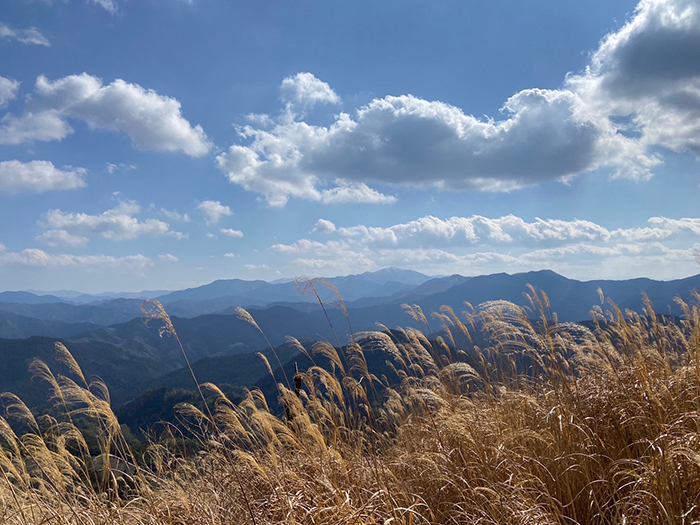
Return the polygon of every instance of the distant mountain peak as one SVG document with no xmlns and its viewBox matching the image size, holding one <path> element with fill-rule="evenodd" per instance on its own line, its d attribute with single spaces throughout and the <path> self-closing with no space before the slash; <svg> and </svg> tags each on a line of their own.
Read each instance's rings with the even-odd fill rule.
<svg viewBox="0 0 700 525">
<path fill-rule="evenodd" d="M 403 269 L 395 267 L 389 267 L 378 270 L 365 272 L 358 276 L 364 277 L 371 281 L 382 285 L 388 282 L 398 282 L 411 285 L 419 285 L 431 279 L 431 277 L 416 271 L 415 270 Z"/>
</svg>

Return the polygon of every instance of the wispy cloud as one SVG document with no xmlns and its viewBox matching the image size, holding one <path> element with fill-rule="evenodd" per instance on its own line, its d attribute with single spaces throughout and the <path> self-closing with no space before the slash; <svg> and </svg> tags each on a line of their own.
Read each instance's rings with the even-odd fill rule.
<svg viewBox="0 0 700 525">
<path fill-rule="evenodd" d="M 11 252 L 3 251 L 0 255 L 0 264 L 34 267 L 79 267 L 103 269 L 107 268 L 122 267 L 134 271 L 141 271 L 154 265 L 151 259 L 141 254 L 118 257 L 103 255 L 85 255 L 51 254 L 39 249 L 26 249 L 19 252 Z"/>
<path fill-rule="evenodd" d="M 161 213 L 166 217 L 171 220 L 175 221 L 190 222 L 190 218 L 189 218 L 188 214 L 181 214 L 174 210 L 168 210 L 161 207 Z"/>
<path fill-rule="evenodd" d="M 37 28 L 33 27 L 26 29 L 14 28 L 5 23 L 0 22 L 0 38 L 12 41 L 17 41 L 23 44 L 50 47 L 51 43 Z"/>
</svg>

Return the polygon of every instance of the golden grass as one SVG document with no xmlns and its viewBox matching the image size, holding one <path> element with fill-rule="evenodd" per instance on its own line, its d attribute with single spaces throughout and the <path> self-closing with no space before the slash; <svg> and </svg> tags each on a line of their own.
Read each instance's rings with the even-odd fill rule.
<svg viewBox="0 0 700 525">
<path fill-rule="evenodd" d="M 142 458 L 133 458 L 101 382 L 88 382 L 65 346 L 56 346 L 59 357 L 73 377 L 55 376 L 41 361 L 32 363 L 34 376 L 48 383 L 56 406 L 51 416 L 36 416 L 15 396 L 5 394 L 6 417 L 0 419 L 0 523 L 127 524 L 419 524 L 423 523 L 564 524 L 700 523 L 700 296 L 693 305 L 682 304 L 685 316 L 677 321 L 656 316 L 648 300 L 642 314 L 595 307 L 591 327 L 558 322 L 544 294 L 529 289 L 530 310 L 499 301 L 470 308 L 463 316 L 446 307 L 433 316 L 444 332 L 436 341 L 413 329 L 356 334 L 345 348 L 317 342 L 310 354 L 295 340 L 314 365 L 295 375 L 296 391 L 281 383 L 276 386 L 285 414 L 274 415 L 262 393 L 251 389 L 240 404 L 233 403 L 213 384 L 196 385 L 202 395 L 206 391 L 211 404 L 204 411 L 191 405 L 178 407 L 199 445 L 196 453 L 183 453 L 182 439 L 174 431 L 151 445 Z M 99 455 L 91 455 L 80 428 L 88 421 L 98 429 Z M 378 375 L 368 364 L 369 355 L 384 354 L 394 381 Z M 430 321 L 417 306 L 406 306 L 407 312 L 429 331 Z M 165 310 L 150 302 L 151 312 L 174 334 Z"/>
</svg>

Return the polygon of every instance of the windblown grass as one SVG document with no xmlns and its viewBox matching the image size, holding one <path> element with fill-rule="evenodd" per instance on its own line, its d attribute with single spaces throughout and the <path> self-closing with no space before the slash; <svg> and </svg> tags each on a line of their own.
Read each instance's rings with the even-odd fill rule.
<svg viewBox="0 0 700 525">
<path fill-rule="evenodd" d="M 655 315 L 649 301 L 641 314 L 594 307 L 590 325 L 559 323 L 544 294 L 529 289 L 530 309 L 503 302 L 486 303 L 459 315 L 447 307 L 432 316 L 442 328 L 441 336 L 429 340 L 430 321 L 416 305 L 405 308 L 426 330 L 387 330 L 355 335 L 345 348 L 319 341 L 310 354 L 292 338 L 313 364 L 293 377 L 294 391 L 280 368 L 269 371 L 286 379 L 276 385 L 283 414 L 277 414 L 259 390 L 249 390 L 241 403 L 233 403 L 213 384 L 196 385 L 209 404 L 178 406 L 189 435 L 198 438 L 196 452 L 188 451 L 176 430 L 153 442 L 143 457 L 135 458 L 110 407 L 106 387 L 98 380 L 87 381 L 66 347 L 56 346 L 72 377 L 56 376 L 41 361 L 32 363 L 33 375 L 48 383 L 56 406 L 51 415 L 37 417 L 16 397 L 5 393 L 5 417 L 0 420 L 0 522 L 23 524 L 55 523 L 262 524 L 267 523 L 354 524 L 485 523 L 522 524 L 700 523 L 700 295 L 692 305 L 682 304 L 684 315 L 680 321 Z M 81 430 L 88 424 L 97 429 L 99 452 L 91 451 Z M 368 363 L 378 352 L 385 356 L 387 373 L 378 376 Z M 165 311 L 154 307 L 166 330 L 173 330 Z"/>
</svg>

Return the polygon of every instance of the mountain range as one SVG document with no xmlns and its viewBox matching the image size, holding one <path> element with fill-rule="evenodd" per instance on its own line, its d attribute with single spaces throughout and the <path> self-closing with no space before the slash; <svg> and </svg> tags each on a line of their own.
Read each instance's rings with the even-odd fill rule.
<svg viewBox="0 0 700 525">
<path fill-rule="evenodd" d="M 672 281 L 657 281 L 649 279 L 576 281 L 547 270 L 510 275 L 498 274 L 470 277 L 456 275 L 432 278 L 415 271 L 392 269 L 315 281 L 314 286 L 324 302 L 323 310 L 312 292 L 302 296 L 297 289 L 304 283 L 224 280 L 189 289 L 164 293 L 157 297 L 169 313 L 184 349 L 202 381 L 222 382 L 239 387 L 255 384 L 267 371 L 253 352 L 269 352 L 268 343 L 279 348 L 288 335 L 311 342 L 317 340 L 346 344 L 350 334 L 376 329 L 378 322 L 389 327 L 417 325 L 401 306 L 405 303 L 420 305 L 427 315 L 447 304 L 458 312 L 465 309 L 465 301 L 475 306 L 483 302 L 502 299 L 526 306 L 527 284 L 547 293 L 553 310 L 561 321 L 584 321 L 590 319 L 590 308 L 600 304 L 599 290 L 622 309 L 643 310 L 642 294 L 646 294 L 660 313 L 680 315 L 681 311 L 674 298 L 692 301 L 692 292 L 700 289 L 700 275 Z M 69 292 L 42 295 L 28 292 L 1 292 L 0 297 L 0 391 L 10 390 L 27 397 L 30 403 L 39 403 L 45 398 L 40 386 L 31 382 L 26 368 L 33 357 L 40 357 L 59 367 L 51 358 L 54 340 L 61 340 L 75 355 L 87 374 L 99 374 L 111 388 L 113 405 L 119 406 L 154 388 L 191 388 L 190 372 L 183 369 L 182 353 L 174 337 L 159 337 L 158 322 L 144 323 L 140 307 L 143 295 L 131 294 L 127 297 L 95 297 L 86 302 L 86 296 L 65 297 Z M 235 315 L 237 306 L 246 307 L 261 330 Z M 344 297 L 347 316 L 338 307 L 338 298 L 333 287 Z M 282 359 L 291 359 L 296 351 L 281 346 Z M 432 332 L 440 330 L 439 322 L 427 317 Z"/>
</svg>

